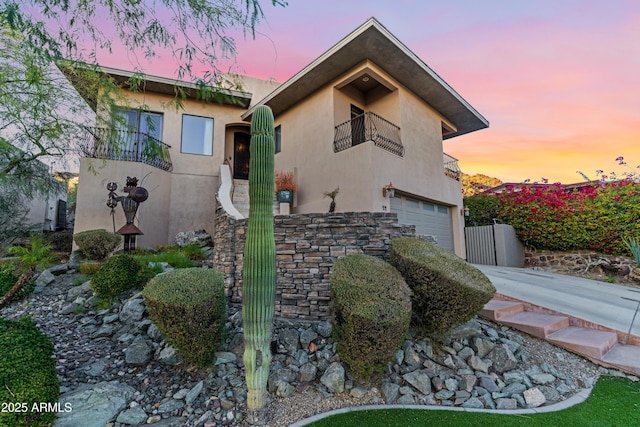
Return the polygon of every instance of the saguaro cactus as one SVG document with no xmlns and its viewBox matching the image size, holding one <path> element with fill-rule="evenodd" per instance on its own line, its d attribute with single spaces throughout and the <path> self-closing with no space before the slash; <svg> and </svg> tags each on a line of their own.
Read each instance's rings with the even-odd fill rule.
<svg viewBox="0 0 640 427">
<path fill-rule="evenodd" d="M 276 282 L 276 265 L 275 244 L 273 228 L 274 162 L 275 147 L 274 138 L 274 121 L 271 109 L 266 106 L 258 106 L 253 115 L 251 127 L 249 184 L 250 209 L 244 254 L 243 286 L 242 293 L 243 302 L 242 311 L 245 343 L 244 360 L 248 392 L 247 405 L 249 410 L 257 410 L 265 406 L 267 398 L 266 388 L 271 360 L 270 341 L 275 304 Z"/>
</svg>

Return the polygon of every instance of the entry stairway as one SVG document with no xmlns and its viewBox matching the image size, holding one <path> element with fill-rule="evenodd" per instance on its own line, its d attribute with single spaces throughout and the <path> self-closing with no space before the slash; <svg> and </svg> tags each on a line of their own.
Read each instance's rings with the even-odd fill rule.
<svg viewBox="0 0 640 427">
<path fill-rule="evenodd" d="M 552 343 L 584 357 L 595 363 L 606 367 L 619 369 L 631 374 L 640 375 L 640 338 L 633 336 L 627 336 L 625 332 L 616 331 L 544 308 L 510 298 L 504 299 L 499 295 L 484 306 L 480 316 L 500 324 L 506 325 Z"/>
</svg>

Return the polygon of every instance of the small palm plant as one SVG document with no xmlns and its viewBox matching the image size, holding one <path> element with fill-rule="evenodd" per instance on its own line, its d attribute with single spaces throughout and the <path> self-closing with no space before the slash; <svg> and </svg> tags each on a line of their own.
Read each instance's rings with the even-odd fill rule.
<svg viewBox="0 0 640 427">
<path fill-rule="evenodd" d="M 51 245 L 46 244 L 42 236 L 35 236 L 31 238 L 27 247 L 17 246 L 13 246 L 8 249 L 8 253 L 17 256 L 16 265 L 21 274 L 15 284 L 0 300 L 0 309 L 9 303 L 15 295 L 19 293 L 31 280 L 35 274 L 36 268 L 43 268 L 53 264 L 54 258 L 51 253 Z"/>
<path fill-rule="evenodd" d="M 630 239 L 623 238 L 623 241 L 631 253 L 635 261 L 637 266 L 640 266 L 640 241 L 639 241 L 634 238 L 628 238 Z"/>
</svg>

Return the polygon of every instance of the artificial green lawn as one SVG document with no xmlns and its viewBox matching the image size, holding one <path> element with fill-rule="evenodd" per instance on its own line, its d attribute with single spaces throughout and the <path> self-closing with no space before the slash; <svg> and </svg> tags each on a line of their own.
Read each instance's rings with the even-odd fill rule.
<svg viewBox="0 0 640 427">
<path fill-rule="evenodd" d="M 633 382 L 625 378 L 613 377 L 601 377 L 597 382 L 591 394 L 585 402 L 558 412 L 518 415 L 509 415 L 486 413 L 438 410 L 388 409 L 357 411 L 332 416 L 311 424 L 314 427 L 362 426 L 373 427 L 428 426 L 483 427 L 541 426 L 545 427 L 558 426 L 567 427 L 640 426 L 640 382 Z"/>
</svg>

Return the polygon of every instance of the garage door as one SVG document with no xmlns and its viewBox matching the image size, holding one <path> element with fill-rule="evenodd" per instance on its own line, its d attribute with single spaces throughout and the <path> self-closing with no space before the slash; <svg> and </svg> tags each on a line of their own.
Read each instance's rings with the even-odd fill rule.
<svg viewBox="0 0 640 427">
<path fill-rule="evenodd" d="M 397 213 L 399 224 L 415 225 L 416 234 L 435 236 L 440 247 L 452 251 L 454 250 L 451 216 L 449 207 L 429 202 L 402 196 L 398 196 L 390 199 L 391 203 L 391 212 Z"/>
</svg>

